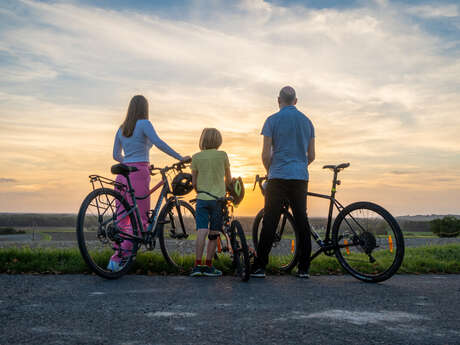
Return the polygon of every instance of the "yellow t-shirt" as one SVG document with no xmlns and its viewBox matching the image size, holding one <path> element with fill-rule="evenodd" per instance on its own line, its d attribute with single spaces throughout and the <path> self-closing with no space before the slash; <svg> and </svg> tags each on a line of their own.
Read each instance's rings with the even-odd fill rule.
<svg viewBox="0 0 460 345">
<path fill-rule="evenodd" d="M 215 149 L 207 149 L 193 155 L 191 169 L 197 171 L 197 191 L 205 191 L 217 197 L 221 197 L 225 196 L 225 170 L 230 166 L 227 154 L 223 151 L 219 151 Z M 197 198 L 203 200 L 215 200 L 214 198 L 204 193 L 198 193 Z"/>
</svg>

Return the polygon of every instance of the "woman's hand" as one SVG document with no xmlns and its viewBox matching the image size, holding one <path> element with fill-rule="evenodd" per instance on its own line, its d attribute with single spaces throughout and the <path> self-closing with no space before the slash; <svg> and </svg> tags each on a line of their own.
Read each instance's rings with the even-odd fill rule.
<svg viewBox="0 0 460 345">
<path fill-rule="evenodd" d="M 190 163 L 192 159 L 191 156 L 184 156 L 180 162 L 183 163 Z"/>
</svg>

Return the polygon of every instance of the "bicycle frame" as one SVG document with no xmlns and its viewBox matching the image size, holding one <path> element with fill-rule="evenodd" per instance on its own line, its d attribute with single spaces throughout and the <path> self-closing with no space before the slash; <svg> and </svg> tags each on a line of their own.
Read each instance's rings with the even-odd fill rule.
<svg viewBox="0 0 460 345">
<path fill-rule="evenodd" d="M 230 225 L 233 219 L 233 206 L 226 200 L 218 200 L 218 202 L 226 203 L 222 205 L 222 229 L 218 232 L 220 232 L 219 236 L 217 240 L 217 244 L 216 253 L 224 252 L 228 250 L 231 254 L 233 251 L 230 242 L 230 238 L 228 233 L 230 228 Z M 220 236 L 221 234 L 225 237 L 226 247 L 222 247 L 222 240 Z M 193 204 L 197 202 L 197 199 L 193 199 L 189 201 Z M 228 210 L 231 209 L 231 211 Z"/>
<path fill-rule="evenodd" d="M 225 238 L 226 244 L 226 249 L 231 253 L 229 254 L 233 254 L 233 249 L 231 244 L 229 235 L 229 231 L 233 217 L 233 206 L 227 201 L 225 201 L 226 205 L 223 205 L 223 228 L 221 231 Z M 221 245 L 222 241 L 219 235 L 218 240 L 218 247 L 221 247 L 221 249 L 218 248 L 218 252 L 226 251 L 224 247 L 223 249 Z M 229 211 L 229 208 L 231 208 L 231 211 Z"/>
<path fill-rule="evenodd" d="M 161 170 L 162 181 L 160 181 L 153 187 L 150 190 L 145 196 L 139 197 L 134 196 L 134 191 L 131 184 L 129 177 L 127 178 L 129 190 L 130 195 L 133 202 L 132 208 L 128 214 L 135 211 L 136 219 L 140 229 L 141 234 L 146 233 L 153 233 L 155 239 L 157 237 L 156 230 L 154 233 L 153 229 L 157 230 L 156 228 L 158 221 L 160 210 L 164 200 L 168 197 L 166 196 L 171 193 L 168 181 L 166 175 L 165 171 Z M 143 200 L 147 198 L 157 190 L 160 188 L 161 186 L 162 189 L 156 203 L 154 209 L 150 211 L 148 222 L 149 224 L 146 230 L 144 228 L 137 203 L 137 200 Z M 167 200 L 176 198 L 175 196 L 167 199 Z M 142 238 L 138 238 L 139 240 Z"/>
<path fill-rule="evenodd" d="M 311 228 L 307 216 L 307 222 L 311 233 L 313 237 L 320 247 L 320 249 L 311 256 L 311 261 L 322 252 L 334 248 L 330 248 L 327 246 L 331 246 L 330 235 L 332 224 L 332 218 L 334 207 L 334 205 L 339 213 L 345 207 L 335 198 L 337 185 L 340 185 L 340 180 L 337 180 L 338 175 L 338 171 L 334 171 L 332 183 L 331 194 L 327 195 L 311 192 L 307 192 L 307 196 L 321 198 L 330 200 L 329 204 L 328 213 L 328 217 L 326 229 L 325 240 L 323 241 L 315 230 Z"/>
<path fill-rule="evenodd" d="M 137 240 L 137 241 L 147 245 L 149 241 L 155 240 L 158 236 L 156 231 L 161 207 L 165 199 L 169 202 L 177 200 L 176 196 L 167 197 L 171 192 L 168 180 L 166 175 L 167 169 L 159 169 L 162 178 L 156 185 L 152 187 L 146 195 L 140 197 L 136 197 L 129 175 L 126 178 L 127 182 L 127 186 L 121 183 L 96 175 L 91 175 L 90 178 L 94 188 L 94 182 L 98 180 L 101 184 L 104 183 L 113 185 L 123 194 L 129 193 L 132 201 L 128 212 L 124 208 L 121 212 L 117 212 L 117 219 L 114 223 L 118 225 L 122 219 L 123 219 L 134 213 L 139 228 L 133 227 L 133 235 L 120 230 L 120 233 L 127 239 Z M 142 220 L 137 202 L 137 200 L 143 200 L 147 198 L 161 187 L 162 189 L 158 198 L 154 209 L 149 211 L 148 226 L 145 230 Z M 182 215 L 179 214 L 179 219 L 183 227 Z M 105 225 L 113 220 L 109 219 L 101 225 Z M 144 234 L 151 234 L 154 236 L 145 238 Z M 154 169 L 152 165 L 152 170 Z"/>
<path fill-rule="evenodd" d="M 230 228 L 231 230 L 231 225 L 234 219 L 234 213 L 233 215 L 234 210 L 233 206 L 228 197 L 227 193 L 226 196 L 218 200 L 218 202 L 222 202 L 222 221 L 223 219 L 222 225 L 222 229 L 218 232 L 220 232 L 219 236 L 217 240 L 217 250 L 216 254 L 219 253 L 228 251 L 233 256 L 233 250 L 230 237 L 231 233 Z M 190 200 L 191 203 L 195 203 L 197 199 L 192 199 L 194 200 Z M 222 246 L 223 241 L 225 241 L 226 247 Z M 224 236 L 224 240 L 220 238 L 220 234 Z"/>
<path fill-rule="evenodd" d="M 335 207 L 339 213 L 344 209 L 344 206 L 337 200 L 335 196 L 337 191 L 337 185 L 341 185 L 341 181 L 337 179 L 339 171 L 335 170 L 334 169 L 334 173 L 332 183 L 331 194 L 329 195 L 311 192 L 307 192 L 307 196 L 325 199 L 329 200 L 328 216 L 327 220 L 326 231 L 324 240 L 322 240 L 319 234 L 311 227 L 307 215 L 307 223 L 310 230 L 312 236 L 319 246 L 319 248 L 310 258 L 311 261 L 323 252 L 327 255 L 331 255 L 332 251 L 336 248 L 332 245 L 331 237 L 332 219 L 334 208 Z M 263 192 L 262 182 L 267 177 L 260 178 L 258 174 L 256 177 L 256 184 L 258 182 L 261 189 Z M 288 212 L 289 205 L 287 204 L 282 207 Z"/>
<path fill-rule="evenodd" d="M 310 257 L 310 262 L 322 253 L 328 256 L 335 256 L 344 270 L 359 280 L 370 282 L 379 282 L 387 279 L 396 273 L 402 262 L 404 254 L 404 238 L 398 223 L 390 213 L 382 207 L 374 203 L 365 201 L 351 203 L 345 207 L 336 199 L 337 186 L 342 183 L 337 178 L 338 173 L 349 166 L 349 163 L 342 163 L 338 165 L 326 165 L 322 168 L 333 169 L 332 189 L 329 195 L 312 192 L 307 192 L 307 197 L 321 198 L 329 200 L 327 224 L 321 222 L 320 227 L 326 231 L 323 235 L 324 241 L 316 231 L 311 228 L 308 215 L 306 219 L 308 229 L 299 229 L 296 225 L 290 207 L 289 200 L 283 200 L 281 207 L 281 224 L 277 224 L 280 229 L 275 231 L 273 247 L 280 243 L 286 228 L 286 220 L 290 221 L 287 232 L 294 230 L 297 240 L 299 231 L 306 234 L 310 231 L 311 235 L 319 247 Z M 299 260 L 297 243 L 292 240 L 291 255 L 287 264 L 280 267 L 284 271 L 291 270 Z M 253 236 L 255 245 L 261 231 L 260 227 L 263 214 L 263 208 L 257 215 L 253 224 Z M 258 182 L 263 195 L 265 191 L 262 181 L 267 180 L 266 176 L 261 178 L 256 174 L 254 190 Z M 338 210 L 338 214 L 333 218 L 334 207 Z M 393 237 L 396 244 L 396 250 L 394 250 Z M 355 247 L 354 251 L 350 252 L 350 247 Z M 387 251 L 391 256 L 385 255 Z"/>
<path fill-rule="evenodd" d="M 325 237 L 323 242 L 320 236 L 310 225 L 307 216 L 307 222 L 310 229 L 311 234 L 320 247 L 311 257 L 310 260 L 312 260 L 322 252 L 325 252 L 329 250 L 334 249 L 332 245 L 330 236 L 332 224 L 332 218 L 334 207 L 340 212 L 344 207 L 335 197 L 335 191 L 332 191 L 331 195 L 325 195 L 311 192 L 307 192 L 307 196 L 316 197 L 330 200 L 329 207 L 327 224 Z"/>
</svg>

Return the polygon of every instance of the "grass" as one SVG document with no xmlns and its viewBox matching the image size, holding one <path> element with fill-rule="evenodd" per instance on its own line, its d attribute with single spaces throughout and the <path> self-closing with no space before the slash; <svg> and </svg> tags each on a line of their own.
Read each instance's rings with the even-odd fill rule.
<svg viewBox="0 0 460 345">
<path fill-rule="evenodd" d="M 58 233 L 68 233 L 73 235 L 75 232 L 75 227 L 62 227 L 42 226 L 40 227 L 20 227 L 15 231 L 23 233 L 31 233 L 34 231 L 41 234 L 45 234 L 44 236 L 44 240 L 51 240 L 52 235 L 49 234 Z M 407 238 L 440 238 L 431 232 L 411 231 L 403 231 L 404 237 Z M 247 239 L 252 239 L 252 218 L 242 217 L 243 219 L 237 218 L 242 221 L 246 236 Z M 294 239 L 294 234 L 285 233 L 282 238 L 289 239 Z M 189 235 L 189 240 L 196 240 L 196 233 L 194 232 Z M 324 231 L 320 231 L 316 231 L 319 233 L 321 237 L 324 237 Z M 2 233 L 0 227 L 0 235 Z"/>
<path fill-rule="evenodd" d="M 0 227 L 0 235 L 8 235 L 21 234 L 25 234 L 25 231 L 21 230 L 18 230 L 12 227 Z"/>
<path fill-rule="evenodd" d="M 12 274 L 25 273 L 58 274 L 90 273 L 80 254 L 79 249 L 30 248 L 25 247 L 21 248 L 6 248 L 0 250 L 0 273 L 8 273 Z M 419 274 L 426 273 L 460 273 L 460 244 L 451 244 L 440 246 L 429 246 L 413 248 L 407 248 L 405 257 L 399 273 Z M 151 275 L 155 274 L 178 274 L 176 270 L 166 262 L 159 252 L 143 252 L 138 255 L 131 273 Z M 341 274 L 345 273 L 335 258 L 321 255 L 312 262 L 310 274 L 317 275 Z M 232 274 L 230 257 L 222 255 L 219 260 L 215 260 L 215 266 L 226 274 Z M 279 274 L 275 268 L 285 258 L 279 256 L 271 258 L 271 262 L 267 268 L 267 272 L 273 274 Z M 106 263 L 111 254 L 108 250 L 100 255 L 97 260 Z M 192 268 L 195 258 L 191 255 L 185 258 L 185 267 Z"/>
<path fill-rule="evenodd" d="M 403 231 L 404 238 L 439 238 L 439 237 L 431 232 L 417 232 Z"/>
</svg>

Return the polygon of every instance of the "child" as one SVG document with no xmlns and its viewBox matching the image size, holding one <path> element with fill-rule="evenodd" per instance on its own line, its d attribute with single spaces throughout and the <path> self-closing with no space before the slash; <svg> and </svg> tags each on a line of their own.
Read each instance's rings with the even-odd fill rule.
<svg viewBox="0 0 460 345">
<path fill-rule="evenodd" d="M 213 267 L 212 263 L 212 259 L 215 253 L 218 237 L 222 228 L 222 208 L 216 198 L 224 197 L 226 192 L 226 186 L 232 181 L 229 162 L 226 152 L 217 150 L 222 143 L 222 137 L 219 131 L 214 128 L 205 128 L 200 136 L 199 146 L 202 151 L 192 156 L 192 179 L 193 185 L 197 192 L 196 215 L 197 236 L 196 243 L 196 259 L 195 266 L 190 276 L 221 276 L 222 272 Z M 206 240 L 206 236 L 208 236 L 208 242 L 206 260 L 205 265 L 202 265 L 202 257 Z"/>
</svg>

